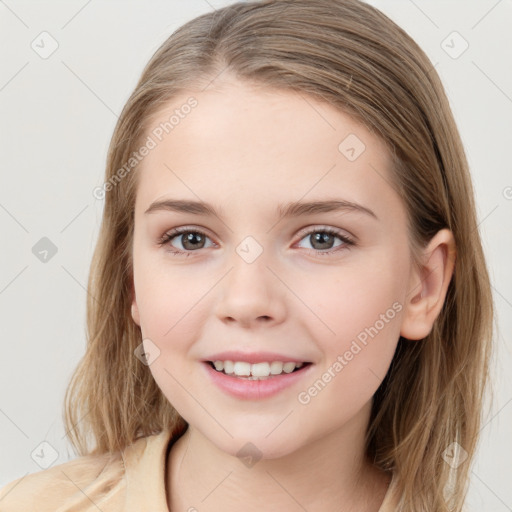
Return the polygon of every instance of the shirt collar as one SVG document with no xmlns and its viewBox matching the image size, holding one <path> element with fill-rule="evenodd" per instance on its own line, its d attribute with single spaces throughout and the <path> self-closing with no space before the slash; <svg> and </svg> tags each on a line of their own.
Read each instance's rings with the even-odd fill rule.
<svg viewBox="0 0 512 512">
<path fill-rule="evenodd" d="M 166 494 L 166 468 L 168 449 L 170 445 L 171 431 L 165 430 L 160 433 L 139 439 L 123 450 L 123 459 L 125 466 L 126 488 L 126 495 L 125 512 L 139 512 L 143 510 L 150 510 L 154 512 L 169 512 Z"/>
</svg>

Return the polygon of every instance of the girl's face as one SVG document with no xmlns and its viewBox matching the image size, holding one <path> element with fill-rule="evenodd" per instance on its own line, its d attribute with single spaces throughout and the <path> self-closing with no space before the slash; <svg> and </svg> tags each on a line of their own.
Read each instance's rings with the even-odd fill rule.
<svg viewBox="0 0 512 512">
<path fill-rule="evenodd" d="M 382 142 L 357 122 L 327 104 L 299 94 L 254 88 L 233 80 L 202 92 L 183 93 L 158 113 L 147 134 L 145 155 L 139 167 L 133 250 L 134 278 L 133 319 L 141 328 L 150 370 L 161 390 L 185 420 L 223 451 L 235 455 L 245 446 L 270 459 L 286 455 L 329 434 L 364 430 L 368 421 L 373 396 L 387 372 L 401 332 L 405 304 L 411 288 L 412 267 L 405 208 L 391 184 L 392 171 L 388 151 Z M 239 361 L 234 370 L 266 373 L 281 370 L 279 362 L 305 363 L 297 371 L 256 380 L 220 374 L 207 361 Z"/>
</svg>

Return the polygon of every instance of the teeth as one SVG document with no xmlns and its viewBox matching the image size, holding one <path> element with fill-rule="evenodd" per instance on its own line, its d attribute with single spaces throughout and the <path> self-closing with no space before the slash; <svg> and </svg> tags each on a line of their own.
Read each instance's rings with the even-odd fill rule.
<svg viewBox="0 0 512 512">
<path fill-rule="evenodd" d="M 283 365 L 283 371 L 286 373 L 291 373 L 295 368 L 295 363 L 291 362 L 288 362 Z"/>
<path fill-rule="evenodd" d="M 222 371 L 224 368 L 224 363 L 221 361 L 216 361 L 215 360 L 214 365 L 217 371 Z"/>
<path fill-rule="evenodd" d="M 285 362 L 285 363 L 277 361 L 256 363 L 252 364 L 247 362 L 237 361 L 222 361 L 218 360 L 213 362 L 214 366 L 217 371 L 222 371 L 228 375 L 234 375 L 247 378 L 250 380 L 256 380 L 269 377 L 271 375 L 279 375 L 283 373 L 291 373 L 297 368 L 301 368 L 304 363 Z"/>
<path fill-rule="evenodd" d="M 234 371 L 234 363 L 231 361 L 226 361 L 222 364 L 224 364 L 224 373 L 228 374 L 232 374 Z"/>
<path fill-rule="evenodd" d="M 283 364 L 284 363 L 275 361 L 271 363 L 270 368 L 270 373 L 273 375 L 277 375 L 281 373 L 282 373 L 283 368 Z"/>
<path fill-rule="evenodd" d="M 246 362 L 235 362 L 234 365 L 233 371 L 235 375 L 242 376 L 250 376 L 251 374 L 251 364 Z"/>
<path fill-rule="evenodd" d="M 263 363 L 256 363 L 251 365 L 251 375 L 255 377 L 268 377 L 270 373 L 270 367 L 269 363 L 265 362 L 261 362 Z"/>
</svg>

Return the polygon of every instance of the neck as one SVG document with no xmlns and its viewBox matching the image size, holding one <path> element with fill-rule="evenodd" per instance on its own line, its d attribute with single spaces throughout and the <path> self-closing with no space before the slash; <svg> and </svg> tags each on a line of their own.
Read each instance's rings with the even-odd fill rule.
<svg viewBox="0 0 512 512">
<path fill-rule="evenodd" d="M 229 512 L 242 509 L 249 512 L 267 509 L 279 510 L 302 509 L 309 512 L 344 511 L 378 512 L 389 485 L 389 475 L 373 466 L 364 456 L 364 436 L 368 422 L 370 409 L 369 404 L 341 428 L 319 439 L 314 440 L 285 456 L 275 459 L 261 459 L 253 465 L 246 465 L 238 458 L 220 450 L 197 430 L 190 426 L 182 437 L 176 441 L 169 453 L 168 461 L 167 496 L 171 512 L 182 510 L 217 512 Z"/>
</svg>

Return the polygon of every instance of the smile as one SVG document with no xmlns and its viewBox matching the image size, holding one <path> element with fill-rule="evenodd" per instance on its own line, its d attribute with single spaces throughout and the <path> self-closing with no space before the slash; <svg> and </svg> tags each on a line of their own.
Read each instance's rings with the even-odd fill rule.
<svg viewBox="0 0 512 512">
<path fill-rule="evenodd" d="M 229 376 L 244 378 L 248 380 L 263 380 L 284 374 L 290 374 L 311 363 L 305 362 L 296 363 L 294 362 L 283 362 L 279 361 L 252 363 L 241 361 L 222 361 L 218 360 L 208 362 L 216 371 Z"/>
<path fill-rule="evenodd" d="M 248 400 L 262 400 L 282 393 L 285 389 L 299 386 L 299 382 L 310 375 L 316 365 L 310 362 L 300 362 L 262 361 L 255 363 L 244 361 L 218 360 L 212 361 L 207 360 L 202 362 L 202 366 L 206 372 L 206 376 L 213 385 L 224 393 L 237 399 Z"/>
</svg>

